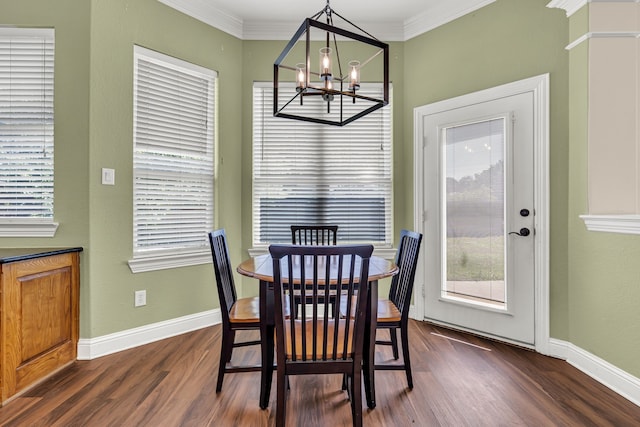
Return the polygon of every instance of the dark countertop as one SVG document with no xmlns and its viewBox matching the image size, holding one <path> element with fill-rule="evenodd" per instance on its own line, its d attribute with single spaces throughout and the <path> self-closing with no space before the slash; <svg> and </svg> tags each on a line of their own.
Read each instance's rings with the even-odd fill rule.
<svg viewBox="0 0 640 427">
<path fill-rule="evenodd" d="M 84 249 L 81 247 L 70 247 L 68 248 L 0 248 L 0 264 L 26 260 L 36 258 L 73 252 L 80 252 Z"/>
</svg>

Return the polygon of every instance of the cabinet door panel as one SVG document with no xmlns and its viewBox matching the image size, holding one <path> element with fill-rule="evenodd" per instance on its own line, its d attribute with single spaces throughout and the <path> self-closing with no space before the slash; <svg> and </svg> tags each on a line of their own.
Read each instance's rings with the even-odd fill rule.
<svg viewBox="0 0 640 427">
<path fill-rule="evenodd" d="M 20 278 L 22 330 L 21 341 L 22 361 L 26 361 L 39 354 L 71 340 L 71 267 L 62 268 Z"/>
<path fill-rule="evenodd" d="M 17 262 L 4 265 L 2 271 L 2 316 L 1 323 L 3 361 L 2 366 L 2 402 L 23 389 L 76 359 L 78 335 L 78 298 L 79 286 L 78 253 L 68 253 Z"/>
</svg>

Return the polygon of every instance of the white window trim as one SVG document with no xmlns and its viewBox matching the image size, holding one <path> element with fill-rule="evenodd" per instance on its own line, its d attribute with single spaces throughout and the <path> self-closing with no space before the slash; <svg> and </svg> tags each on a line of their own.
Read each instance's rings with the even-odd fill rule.
<svg viewBox="0 0 640 427">
<path fill-rule="evenodd" d="M 54 222 L 54 218 L 34 218 L 30 219 L 26 218 L 4 218 L 0 220 L 0 237 L 40 237 L 49 238 L 54 237 L 60 223 Z M 11 28 L 5 27 L 0 29 L 0 37 L 6 36 L 7 37 L 49 37 L 55 40 L 55 29 L 51 28 Z M 55 178 L 55 169 L 54 171 L 54 180 Z"/>
<path fill-rule="evenodd" d="M 152 255 L 129 260 L 128 264 L 132 273 L 139 273 L 167 269 L 207 264 L 211 263 L 211 250 L 204 250 L 160 255 Z"/>
<path fill-rule="evenodd" d="M 152 250 L 140 253 L 135 253 L 132 258 L 127 262 L 132 273 L 140 273 L 182 267 L 193 266 L 207 264 L 211 263 L 211 252 L 208 246 L 184 249 L 160 249 L 156 251 Z M 217 111 L 217 72 L 206 68 L 135 45 L 134 48 L 134 57 L 139 54 L 162 61 L 165 65 L 179 67 L 182 69 L 189 69 L 198 73 L 213 76 L 216 80 L 214 88 L 214 111 Z M 217 130 L 217 114 L 214 118 L 213 144 L 215 149 L 215 141 Z M 214 199 L 215 197 L 215 183 L 214 185 Z M 215 205 L 212 210 L 215 212 Z M 212 224 L 215 222 L 212 217 Z M 215 163 L 215 153 L 214 155 L 214 165 Z"/>
<path fill-rule="evenodd" d="M 15 220 L 9 219 L 0 221 L 0 237 L 54 237 L 58 227 L 59 223 L 48 220 L 32 220 L 28 221 L 23 219 L 17 219 Z"/>
</svg>

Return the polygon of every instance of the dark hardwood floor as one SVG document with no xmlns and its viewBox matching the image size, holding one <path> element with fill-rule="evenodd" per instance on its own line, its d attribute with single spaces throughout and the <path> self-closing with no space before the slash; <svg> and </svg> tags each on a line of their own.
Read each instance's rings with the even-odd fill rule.
<svg viewBox="0 0 640 427">
<path fill-rule="evenodd" d="M 640 408 L 614 393 L 563 361 L 547 357 L 525 350 L 411 320 L 410 333 L 415 388 L 407 391 L 404 373 L 399 371 L 380 371 L 376 373 L 377 408 L 364 411 L 364 426 L 640 426 Z M 259 410 L 259 373 L 227 374 L 221 393 L 215 394 L 215 388 L 221 326 L 215 326 L 90 361 L 79 361 L 0 409 L 0 426 L 274 426 L 275 384 L 272 390 L 269 410 Z M 287 412 L 287 426 L 351 426 L 350 404 L 341 388 L 341 376 L 292 377 Z M 253 364 L 259 360 L 258 348 L 234 349 L 234 361 Z M 379 348 L 379 360 L 391 359 L 390 347 Z"/>
</svg>

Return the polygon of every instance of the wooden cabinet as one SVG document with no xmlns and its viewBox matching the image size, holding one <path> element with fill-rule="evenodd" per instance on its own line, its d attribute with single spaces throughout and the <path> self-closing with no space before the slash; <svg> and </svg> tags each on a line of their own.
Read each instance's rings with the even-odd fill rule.
<svg viewBox="0 0 640 427">
<path fill-rule="evenodd" d="M 20 393 L 76 360 L 79 329 L 79 253 L 83 248 L 44 250 L 0 250 L 0 368 L 1 400 L 3 404 Z"/>
</svg>

